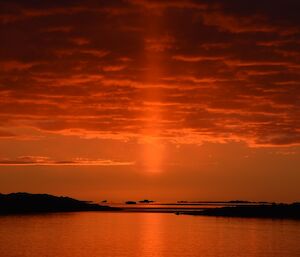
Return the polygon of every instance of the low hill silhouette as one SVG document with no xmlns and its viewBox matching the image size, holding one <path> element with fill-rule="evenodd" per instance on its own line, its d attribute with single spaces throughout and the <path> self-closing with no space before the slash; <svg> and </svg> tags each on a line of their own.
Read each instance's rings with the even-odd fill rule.
<svg viewBox="0 0 300 257">
<path fill-rule="evenodd" d="M 0 194 L 0 214 L 21 213 L 29 213 L 52 212 L 61 212 L 84 211 L 100 211 L 117 210 L 117 208 L 113 208 L 108 206 L 103 206 L 86 201 L 82 201 L 74 199 L 69 197 L 65 197 L 61 196 L 59 197 L 47 194 L 41 194 L 19 193 L 13 193 L 9 194 Z"/>
<path fill-rule="evenodd" d="M 211 216 L 234 217 L 240 217 L 273 218 L 281 218 L 300 219 L 300 203 L 294 203 L 292 204 L 274 204 L 264 205 L 266 204 L 260 205 L 243 205 L 228 207 L 216 208 L 206 209 L 201 211 L 193 212 L 188 212 L 184 214 L 197 215 Z"/>
</svg>

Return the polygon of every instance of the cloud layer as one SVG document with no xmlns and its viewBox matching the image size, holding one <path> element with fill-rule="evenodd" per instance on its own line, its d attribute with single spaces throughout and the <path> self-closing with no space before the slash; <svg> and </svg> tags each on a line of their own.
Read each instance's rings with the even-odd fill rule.
<svg viewBox="0 0 300 257">
<path fill-rule="evenodd" d="M 158 137 L 177 143 L 189 143 L 243 141 L 252 147 L 300 145 L 300 34 L 299 1 L 225 1 L 218 0 L 208 1 L 137 1 L 133 0 L 99 1 L 40 1 L 11 1 L 0 2 L 0 138 L 19 138 L 8 128 L 25 128 L 68 135 L 76 135 L 89 138 L 93 137 L 125 139 L 131 137 L 139 138 Z"/>
</svg>

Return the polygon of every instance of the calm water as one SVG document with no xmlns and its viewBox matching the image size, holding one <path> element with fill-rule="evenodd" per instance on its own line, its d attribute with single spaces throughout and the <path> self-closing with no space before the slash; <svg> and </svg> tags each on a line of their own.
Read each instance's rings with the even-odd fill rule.
<svg viewBox="0 0 300 257">
<path fill-rule="evenodd" d="M 17 216 L 0 216 L 0 257 L 7 257 L 103 257 L 118 256 L 131 257 L 179 257 L 188 256 L 195 257 L 199 256 L 208 257 L 300 257 L 300 221 L 287 220 L 253 219 L 199 217 L 161 213 L 89 213 L 75 213 Z"/>
</svg>

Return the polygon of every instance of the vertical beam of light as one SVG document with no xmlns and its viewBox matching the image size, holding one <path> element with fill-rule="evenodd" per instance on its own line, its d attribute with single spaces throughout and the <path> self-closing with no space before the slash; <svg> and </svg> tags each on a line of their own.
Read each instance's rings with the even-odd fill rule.
<svg viewBox="0 0 300 257">
<path fill-rule="evenodd" d="M 144 80 L 147 87 L 143 96 L 145 106 L 143 114 L 145 122 L 143 123 L 142 138 L 143 143 L 142 158 L 144 171 L 157 173 L 163 171 L 162 167 L 164 152 L 163 145 L 161 139 L 162 125 L 161 108 L 158 103 L 161 101 L 161 93 L 158 87 L 156 86 L 160 80 L 162 71 L 161 52 L 155 49 L 155 42 L 158 42 L 161 33 L 161 20 L 159 15 L 149 15 L 147 18 L 147 31 L 144 36 L 145 48 L 146 70 L 144 76 Z"/>
</svg>

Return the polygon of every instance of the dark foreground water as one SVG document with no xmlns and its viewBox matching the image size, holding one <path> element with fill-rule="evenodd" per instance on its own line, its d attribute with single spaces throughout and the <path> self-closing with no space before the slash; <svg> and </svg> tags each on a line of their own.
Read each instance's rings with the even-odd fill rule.
<svg viewBox="0 0 300 257">
<path fill-rule="evenodd" d="M 253 219 L 231 218 L 222 218 L 181 215 L 177 216 L 169 213 L 116 213 L 86 212 L 84 213 L 67 213 L 38 215 L 0 216 L 0 257 L 7 257 L 108 257 L 112 256 L 133 257 L 181 257 L 188 256 L 195 257 L 199 256 L 210 257 L 300 257 L 300 222 L 291 220 Z"/>
</svg>

